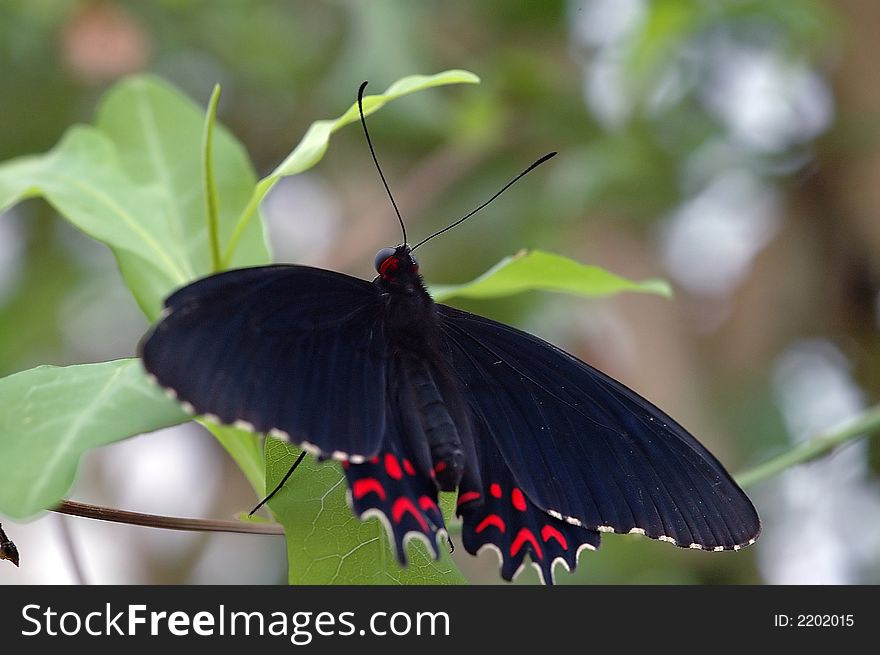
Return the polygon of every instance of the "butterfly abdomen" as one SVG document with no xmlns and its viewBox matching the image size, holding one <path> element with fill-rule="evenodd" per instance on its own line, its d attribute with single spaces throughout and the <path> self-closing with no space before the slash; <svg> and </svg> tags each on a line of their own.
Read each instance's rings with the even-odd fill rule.
<svg viewBox="0 0 880 655">
<path fill-rule="evenodd" d="M 425 366 L 412 366 L 410 374 L 421 431 L 425 435 L 431 456 L 433 473 L 440 489 L 446 491 L 453 491 L 460 482 L 465 466 L 465 456 L 461 436 L 447 407 L 443 396 L 430 370 Z"/>
</svg>

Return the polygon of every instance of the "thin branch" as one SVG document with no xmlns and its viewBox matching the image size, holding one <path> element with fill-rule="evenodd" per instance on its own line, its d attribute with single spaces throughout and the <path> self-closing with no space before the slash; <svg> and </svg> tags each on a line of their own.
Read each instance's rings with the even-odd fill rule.
<svg viewBox="0 0 880 655">
<path fill-rule="evenodd" d="M 133 512 L 65 500 L 51 511 L 63 514 L 106 521 L 164 529 L 188 531 L 223 532 L 270 535 L 284 535 L 283 526 L 273 523 L 267 523 L 184 518 Z"/>
<path fill-rule="evenodd" d="M 867 410 L 863 414 L 839 427 L 820 434 L 796 445 L 789 450 L 735 476 L 738 483 L 744 487 L 749 487 L 772 477 L 793 466 L 811 461 L 827 454 L 844 444 L 880 431 L 880 404 Z"/>
</svg>

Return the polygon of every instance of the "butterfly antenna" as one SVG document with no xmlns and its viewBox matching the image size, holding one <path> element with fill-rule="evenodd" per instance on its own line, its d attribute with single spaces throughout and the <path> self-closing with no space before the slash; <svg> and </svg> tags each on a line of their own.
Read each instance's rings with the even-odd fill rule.
<svg viewBox="0 0 880 655">
<path fill-rule="evenodd" d="M 414 250 L 431 239 L 457 226 L 473 215 L 480 211 L 496 199 L 505 191 L 520 179 L 543 163 L 555 156 L 558 153 L 554 151 L 547 154 L 536 161 L 509 182 L 485 202 L 461 218 L 450 225 L 427 237 L 411 248 Z"/>
<path fill-rule="evenodd" d="M 384 175 L 381 169 L 370 138 L 362 106 L 363 93 L 368 82 L 364 81 L 361 85 L 358 91 L 358 105 L 361 123 L 365 134 L 369 149 L 376 167 L 392 205 L 395 211 L 403 233 L 403 244 L 407 243 L 406 231 L 403 219 Z"/>
<path fill-rule="evenodd" d="M 302 461 L 306 454 L 306 451 L 302 451 L 299 456 L 291 467 L 276 487 L 247 514 L 251 516 L 270 500 L 272 497 L 278 493 L 286 482 Z"/>
</svg>

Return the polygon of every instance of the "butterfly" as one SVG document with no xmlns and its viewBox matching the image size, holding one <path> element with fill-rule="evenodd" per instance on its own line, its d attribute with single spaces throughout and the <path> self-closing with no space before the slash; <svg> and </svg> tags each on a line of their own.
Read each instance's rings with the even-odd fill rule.
<svg viewBox="0 0 880 655">
<path fill-rule="evenodd" d="M 556 564 L 574 571 L 580 551 L 598 549 L 602 532 L 639 534 L 687 548 L 715 551 L 742 549 L 756 541 L 761 527 L 755 508 L 719 461 L 679 424 L 636 392 L 563 350 L 535 336 L 499 322 L 434 302 L 423 281 L 414 249 L 475 213 L 525 174 L 556 153 L 541 158 L 469 215 L 412 247 L 406 243 L 405 227 L 392 197 L 405 236 L 401 245 L 380 250 L 375 259 L 376 278 L 368 281 L 329 270 L 297 265 L 271 265 L 225 271 L 193 282 L 168 296 L 162 318 L 141 342 L 140 355 L 148 375 L 177 398 L 189 413 L 293 442 L 318 458 L 339 460 L 348 480 L 350 506 L 359 518 L 379 517 L 402 565 L 407 563 L 406 543 L 420 537 L 436 558 L 446 528 L 437 492 L 457 492 L 455 511 L 462 521 L 462 544 L 473 555 L 488 547 L 499 553 L 501 578 L 512 580 L 529 559 L 545 584 L 553 583 Z M 376 166 L 377 160 L 361 113 L 362 123 Z"/>
</svg>

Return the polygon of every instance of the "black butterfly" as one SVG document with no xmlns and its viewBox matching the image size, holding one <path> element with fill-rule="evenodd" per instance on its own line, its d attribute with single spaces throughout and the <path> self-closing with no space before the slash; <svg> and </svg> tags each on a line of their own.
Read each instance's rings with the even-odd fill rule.
<svg viewBox="0 0 880 655">
<path fill-rule="evenodd" d="M 295 265 L 275 265 L 227 271 L 196 281 L 168 297 L 162 319 L 140 345 L 145 369 L 192 414 L 292 441 L 319 458 L 340 460 L 349 482 L 351 507 L 362 520 L 375 515 L 384 522 L 401 563 L 406 564 L 406 543 L 410 537 L 422 537 L 436 557 L 438 534 L 446 532 L 438 502 L 438 491 L 457 491 L 457 513 L 463 520 L 462 544 L 472 555 L 489 546 L 500 553 L 502 578 L 512 580 L 528 555 L 545 583 L 552 583 L 555 562 L 572 571 L 582 548 L 598 549 L 601 532 L 637 533 L 684 547 L 707 550 L 737 550 L 755 542 L 761 526 L 753 505 L 716 458 L 680 425 L 632 390 L 562 350 L 534 336 L 486 318 L 435 303 L 424 286 L 410 245 L 381 249 L 374 263 L 379 276 L 370 282 L 327 270 Z"/>
</svg>

